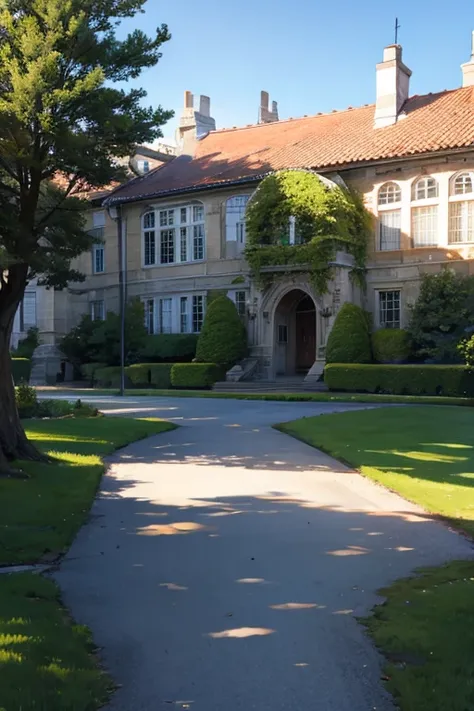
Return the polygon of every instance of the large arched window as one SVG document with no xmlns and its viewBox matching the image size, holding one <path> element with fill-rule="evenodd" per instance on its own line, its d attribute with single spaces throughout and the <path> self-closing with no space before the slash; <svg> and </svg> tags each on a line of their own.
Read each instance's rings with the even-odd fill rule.
<svg viewBox="0 0 474 711">
<path fill-rule="evenodd" d="M 225 205 L 226 213 L 226 242 L 237 242 L 237 250 L 240 251 L 244 248 L 246 235 L 245 222 L 245 214 L 247 203 L 250 197 L 249 195 L 241 195 L 228 198 Z"/>
<path fill-rule="evenodd" d="M 462 243 L 474 241 L 474 172 L 463 172 L 453 177 L 450 182 L 449 225 L 449 230 L 448 239 L 449 243 Z"/>
<path fill-rule="evenodd" d="M 377 201 L 378 205 L 378 249 L 383 251 L 390 250 L 399 250 L 401 238 L 401 190 L 399 185 L 394 182 L 388 182 L 381 186 L 378 192 L 378 197 Z"/>
<path fill-rule="evenodd" d="M 205 257 L 205 239 L 204 208 L 201 203 L 196 202 L 191 204 L 157 209 L 146 212 L 142 218 L 143 252 L 143 261 L 145 266 L 172 264 L 196 261 L 202 261 Z"/>
<path fill-rule="evenodd" d="M 412 188 L 411 233 L 413 243 L 413 247 L 421 247 L 436 246 L 438 243 L 438 197 L 439 193 L 437 180 L 430 176 L 423 176 L 414 182 Z"/>
</svg>

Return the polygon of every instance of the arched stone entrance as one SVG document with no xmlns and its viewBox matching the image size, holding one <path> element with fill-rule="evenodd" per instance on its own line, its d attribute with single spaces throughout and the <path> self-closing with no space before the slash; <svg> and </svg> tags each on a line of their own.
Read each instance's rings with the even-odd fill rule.
<svg viewBox="0 0 474 711">
<path fill-rule="evenodd" d="M 275 310 L 274 325 L 274 369 L 275 375 L 306 375 L 313 365 L 316 359 L 316 349 L 317 345 L 316 328 L 317 313 L 315 302 L 305 291 L 295 288 L 285 294 L 280 300 Z"/>
</svg>

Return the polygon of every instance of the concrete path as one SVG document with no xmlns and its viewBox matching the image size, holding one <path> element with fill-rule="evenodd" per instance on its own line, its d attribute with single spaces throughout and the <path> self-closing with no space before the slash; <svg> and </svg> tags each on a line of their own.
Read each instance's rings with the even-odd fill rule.
<svg viewBox="0 0 474 711">
<path fill-rule="evenodd" d="M 213 400 L 128 398 L 119 404 L 116 398 L 104 398 L 100 405 L 118 414 L 123 410 L 173 419 L 182 426 L 177 430 L 134 445 L 117 453 L 94 506 L 90 523 L 81 532 L 56 576 L 76 620 L 91 627 L 105 664 L 120 687 L 107 708 L 111 711 L 166 711 L 173 708 L 195 711 L 307 711 L 390 711 L 394 708 L 380 681 L 380 659 L 355 617 L 366 614 L 378 600 L 376 590 L 418 567 L 472 555 L 472 545 L 412 505 L 345 468 L 327 456 L 272 429 L 269 425 L 303 416 L 352 409 L 345 404 L 278 403 Z"/>
</svg>

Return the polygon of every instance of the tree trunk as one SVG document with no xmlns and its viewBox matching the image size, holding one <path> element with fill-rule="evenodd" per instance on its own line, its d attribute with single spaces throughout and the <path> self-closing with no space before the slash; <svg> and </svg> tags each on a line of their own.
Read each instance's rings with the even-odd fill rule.
<svg viewBox="0 0 474 711">
<path fill-rule="evenodd" d="M 13 303 L 17 299 L 9 301 L 8 305 L 0 299 L 0 476 L 4 475 L 11 476 L 19 473 L 9 464 L 15 460 L 49 461 L 47 457 L 38 451 L 35 446 L 30 443 L 26 436 L 18 414 L 15 397 L 15 391 L 12 376 L 10 354 L 10 341 L 14 318 L 18 304 Z M 7 289 L 0 289 L 0 296 L 6 296 Z M 23 295 L 24 287 L 20 299 Z"/>
</svg>

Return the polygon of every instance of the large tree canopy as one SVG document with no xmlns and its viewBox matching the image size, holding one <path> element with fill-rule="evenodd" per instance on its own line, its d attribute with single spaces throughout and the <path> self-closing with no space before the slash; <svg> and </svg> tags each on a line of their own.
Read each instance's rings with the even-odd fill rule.
<svg viewBox="0 0 474 711">
<path fill-rule="evenodd" d="M 159 61 L 161 45 L 169 39 L 168 28 L 162 24 L 151 37 L 136 29 L 123 40 L 117 39 L 116 29 L 123 18 L 131 18 L 142 11 L 145 0 L 0 0 L 0 469 L 9 460 L 18 457 L 36 457 L 37 453 L 27 442 L 17 417 L 10 374 L 9 345 L 14 317 L 28 280 L 37 275 L 46 284 L 61 288 L 69 281 L 83 278 L 71 268 L 71 260 L 90 247 L 92 238 L 85 232 L 84 203 L 79 196 L 86 189 L 103 186 L 120 176 L 117 158 L 129 155 L 135 145 L 152 140 L 161 135 L 160 126 L 173 115 L 161 108 L 146 108 L 140 103 L 147 94 L 141 89 L 124 90 L 112 84 L 137 77 L 144 68 L 153 66 Z"/>
</svg>

